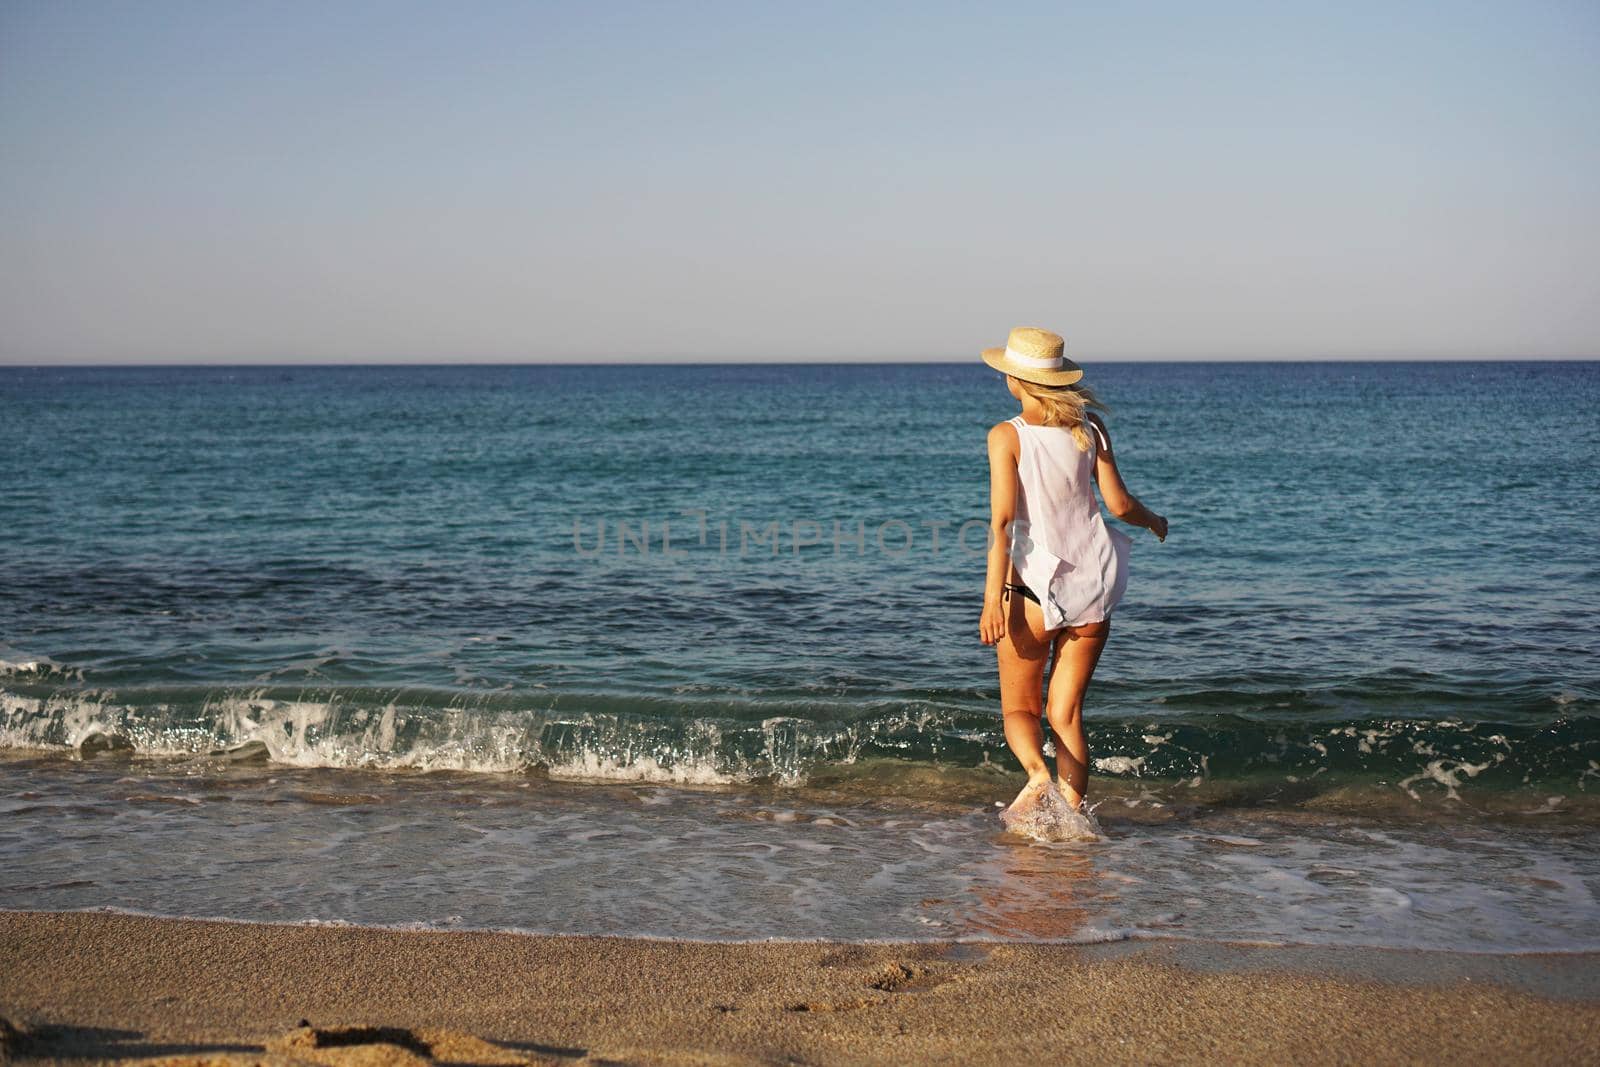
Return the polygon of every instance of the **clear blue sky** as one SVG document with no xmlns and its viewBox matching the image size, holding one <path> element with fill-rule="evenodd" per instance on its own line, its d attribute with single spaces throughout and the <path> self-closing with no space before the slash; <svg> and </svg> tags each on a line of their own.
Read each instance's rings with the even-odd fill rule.
<svg viewBox="0 0 1600 1067">
<path fill-rule="evenodd" d="M 1081 359 L 1600 356 L 1600 3 L 1051 3 L 1024 5 L 682 3 L 6 2 L 0 8 L 0 362 L 458 361 L 970 358 L 1020 323 L 1056 328 Z"/>
</svg>

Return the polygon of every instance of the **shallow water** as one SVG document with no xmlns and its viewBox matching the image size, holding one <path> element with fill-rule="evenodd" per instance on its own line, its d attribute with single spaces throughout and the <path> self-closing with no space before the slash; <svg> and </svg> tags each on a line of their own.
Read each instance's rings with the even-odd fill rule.
<svg viewBox="0 0 1600 1067">
<path fill-rule="evenodd" d="M 1158 813 L 1113 798 L 1099 807 L 1107 838 L 1094 844 L 1042 844 L 1004 833 L 993 805 L 908 800 L 811 789 L 733 790 L 566 782 L 501 775 L 10 760 L 0 805 L 0 901 L 12 909 L 118 908 L 166 915 L 707 939 L 926 939 L 1094 941 L 1163 938 L 1428 948 L 1483 952 L 1600 949 L 1600 836 L 1533 817 L 1478 826 L 1455 819 L 1384 820 L 1345 814 L 1192 806 Z"/>
</svg>

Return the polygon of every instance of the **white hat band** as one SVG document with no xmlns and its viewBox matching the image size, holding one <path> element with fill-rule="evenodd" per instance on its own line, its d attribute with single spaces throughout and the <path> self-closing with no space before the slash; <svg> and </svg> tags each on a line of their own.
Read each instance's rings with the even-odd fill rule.
<svg viewBox="0 0 1600 1067">
<path fill-rule="evenodd" d="M 1048 358 L 1035 357 L 1019 353 L 1007 345 L 1005 352 L 1006 359 L 1019 365 L 1035 369 L 1056 369 L 1063 365 L 1064 357 L 1060 356 Z"/>
</svg>

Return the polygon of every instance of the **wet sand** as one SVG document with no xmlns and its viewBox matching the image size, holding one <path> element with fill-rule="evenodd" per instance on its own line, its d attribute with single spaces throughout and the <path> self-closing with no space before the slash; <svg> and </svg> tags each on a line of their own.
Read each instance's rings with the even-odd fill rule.
<svg viewBox="0 0 1600 1067">
<path fill-rule="evenodd" d="M 1167 942 L 1100 946 L 786 943 L 728 944 L 197 922 L 97 913 L 0 913 L 0 1056 L 23 1062 L 318 1063 L 334 1065 L 427 1063 L 770 1063 L 1441 1062 L 1564 1063 L 1592 1059 L 1600 1047 L 1600 956 L 1496 956 L 1348 949 L 1280 949 Z"/>
</svg>

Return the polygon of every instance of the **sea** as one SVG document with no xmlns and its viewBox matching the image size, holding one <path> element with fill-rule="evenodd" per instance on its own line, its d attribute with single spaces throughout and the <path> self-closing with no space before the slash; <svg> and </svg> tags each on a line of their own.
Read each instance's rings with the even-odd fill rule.
<svg viewBox="0 0 1600 1067">
<path fill-rule="evenodd" d="M 1085 707 L 1098 841 L 1040 841 L 1006 832 L 997 815 L 1025 781 L 1002 740 L 994 651 L 978 642 L 987 513 L 986 430 L 1017 410 L 998 375 L 977 362 L 916 364 L 0 367 L 0 909 L 117 911 L 236 920 L 671 938 L 1097 942 L 1154 938 L 1515 953 L 1600 951 L 1600 364 L 1589 362 L 1090 363 L 1126 482 L 1171 524 L 1166 543 L 1132 527 L 1131 579 Z"/>
</svg>

